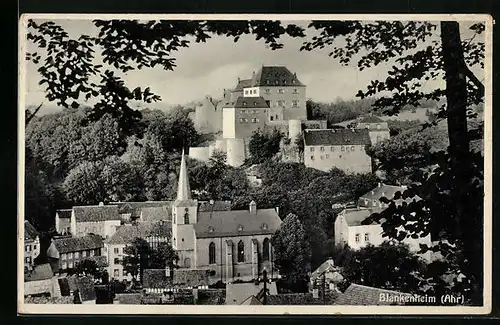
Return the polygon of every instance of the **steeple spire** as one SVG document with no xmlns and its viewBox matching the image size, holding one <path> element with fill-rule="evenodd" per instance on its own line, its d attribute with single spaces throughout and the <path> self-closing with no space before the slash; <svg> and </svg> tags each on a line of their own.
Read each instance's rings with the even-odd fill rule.
<svg viewBox="0 0 500 325">
<path fill-rule="evenodd" d="M 183 148 L 182 153 L 182 154 L 180 170 L 178 182 L 177 199 L 179 201 L 191 200 L 191 195 L 188 177 L 186 164 L 185 159 L 184 150 Z"/>
</svg>

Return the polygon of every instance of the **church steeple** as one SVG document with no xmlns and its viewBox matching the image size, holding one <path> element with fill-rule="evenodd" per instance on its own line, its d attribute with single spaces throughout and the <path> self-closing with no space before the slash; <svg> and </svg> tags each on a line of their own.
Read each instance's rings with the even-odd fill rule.
<svg viewBox="0 0 500 325">
<path fill-rule="evenodd" d="M 178 182 L 177 197 L 177 201 L 182 201 L 191 200 L 191 195 L 187 170 L 184 152 L 183 148 L 182 154 L 181 163 Z"/>
</svg>

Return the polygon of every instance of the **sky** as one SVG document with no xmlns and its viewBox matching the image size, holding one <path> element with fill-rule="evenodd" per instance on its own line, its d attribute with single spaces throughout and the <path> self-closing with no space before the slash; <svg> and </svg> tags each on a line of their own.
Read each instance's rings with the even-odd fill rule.
<svg viewBox="0 0 500 325">
<path fill-rule="evenodd" d="M 157 104 L 158 108 L 167 107 L 171 105 L 184 104 L 201 99 L 208 95 L 217 98 L 222 97 L 224 88 L 234 88 L 238 77 L 244 79 L 248 78 L 263 65 L 283 65 L 296 74 L 299 80 L 307 86 L 306 96 L 320 102 L 331 102 L 340 98 L 345 100 L 354 99 L 358 89 L 364 89 L 371 80 L 384 78 L 389 65 L 383 65 L 361 71 L 352 65 L 345 67 L 340 65 L 338 61 L 328 56 L 330 50 L 298 51 L 304 39 L 283 38 L 284 49 L 273 51 L 265 46 L 264 41 L 256 41 L 253 35 L 245 35 L 237 42 L 223 36 L 216 36 L 204 43 L 193 43 L 187 48 L 182 48 L 174 54 L 177 66 L 174 71 L 166 71 L 159 67 L 128 72 L 122 76 L 129 88 L 149 86 L 153 92 L 161 96 L 162 102 Z M 26 105 L 37 105 L 43 101 L 44 95 L 43 88 L 38 85 L 39 77 L 34 64 L 28 61 L 26 68 L 27 84 Z M 52 20 L 67 31 L 70 37 L 78 37 L 83 34 L 96 34 L 97 30 L 90 20 Z M 27 51 L 34 49 L 34 45 L 27 43 Z M 305 26 L 307 22 L 302 21 L 297 23 Z M 436 85 L 425 85 L 429 87 Z"/>
</svg>

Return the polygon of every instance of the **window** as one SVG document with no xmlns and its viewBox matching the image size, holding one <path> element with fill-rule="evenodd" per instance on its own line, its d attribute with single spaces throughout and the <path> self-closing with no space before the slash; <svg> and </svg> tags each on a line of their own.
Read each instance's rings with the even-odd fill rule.
<svg viewBox="0 0 500 325">
<path fill-rule="evenodd" d="M 28 245 L 28 251 L 31 251 L 32 247 L 31 245 Z"/>
<path fill-rule="evenodd" d="M 215 264 L 216 262 L 216 258 L 215 245 L 212 241 L 209 245 L 209 264 Z"/>
<path fill-rule="evenodd" d="M 268 87 L 266 90 L 265 88 L 265 93 L 269 94 L 270 93 L 270 89 Z"/>
<path fill-rule="evenodd" d="M 332 152 L 335 151 L 335 147 L 333 146 L 332 145 L 330 149 Z"/>
<path fill-rule="evenodd" d="M 87 257 L 88 256 L 88 252 L 87 251 L 83 251 L 82 253 L 82 257 Z M 115 250 L 117 250 L 116 248 Z"/>
<path fill-rule="evenodd" d="M 256 118 L 252 118 L 252 122 L 254 123 L 258 123 L 260 121 Z"/>
<path fill-rule="evenodd" d="M 324 151 L 324 147 L 320 147 L 320 151 L 324 152 L 322 151 Z"/>
<path fill-rule="evenodd" d="M 314 152 L 314 147 L 310 147 L 310 151 L 313 152 Z"/>
<path fill-rule="evenodd" d="M 284 107 L 285 105 L 285 101 L 281 100 L 278 100 L 277 103 L 279 107 Z"/>
<path fill-rule="evenodd" d="M 315 158 L 313 154 L 311 157 L 311 160 L 314 160 Z"/>
<path fill-rule="evenodd" d="M 122 270 L 122 276 L 125 277 L 126 277 L 126 271 L 124 270 Z"/>
<path fill-rule="evenodd" d="M 75 252 L 74 258 L 77 259 L 79 259 L 80 255 L 80 253 L 79 252 Z"/>
<path fill-rule="evenodd" d="M 341 151 L 345 151 L 345 147 L 343 146 L 341 146 Z"/>
<path fill-rule="evenodd" d="M 239 118 L 239 122 L 242 123 L 244 122 L 244 118 Z"/>
<path fill-rule="evenodd" d="M 67 257 L 66 254 L 64 254 L 64 253 L 60 255 L 61 260 L 66 260 Z"/>
<path fill-rule="evenodd" d="M 368 123 L 365 128 L 368 129 L 370 129 L 370 127 Z"/>
<path fill-rule="evenodd" d="M 114 254 L 119 254 L 119 248 L 117 247 L 115 248 L 114 249 Z"/>
<path fill-rule="evenodd" d="M 293 94 L 298 94 L 298 89 L 295 88 L 293 91 Z M 293 81 L 294 83 L 294 80 Z"/>
<path fill-rule="evenodd" d="M 243 103 L 243 106 L 247 106 L 247 102 L 243 101 L 242 105 Z M 243 113 L 246 111 L 242 110 L 242 114 Z"/>
<path fill-rule="evenodd" d="M 351 146 L 351 150 L 354 151 L 355 151 L 355 146 Z"/>
<path fill-rule="evenodd" d="M 278 114 L 275 115 L 276 120 L 278 120 Z"/>
<path fill-rule="evenodd" d="M 30 258 L 28 257 L 25 258 L 25 263 L 30 263 Z"/>
<path fill-rule="evenodd" d="M 325 158 L 328 159 L 329 158 L 329 154 L 325 154 Z"/>
<path fill-rule="evenodd" d="M 192 267 L 191 266 L 190 258 L 185 258 L 184 261 L 184 267 L 188 268 Z"/>
<path fill-rule="evenodd" d="M 238 232 L 239 232 L 243 231 L 243 226 L 242 225 L 238 225 L 238 229 L 237 227 Z"/>
<path fill-rule="evenodd" d="M 252 113 L 254 114 L 258 114 L 258 111 L 257 110 L 253 110 Z"/>
<path fill-rule="evenodd" d="M 36 250 L 37 249 L 37 245 L 34 245 L 33 248 L 33 250 Z"/>
<path fill-rule="evenodd" d="M 237 248 L 238 249 L 237 254 L 237 261 L 241 263 L 242 262 L 244 262 L 244 245 L 243 241 L 240 240 L 238 243 Z"/>
<path fill-rule="evenodd" d="M 360 234 L 356 234 L 355 237 L 355 242 L 358 243 L 360 242 Z"/>
<path fill-rule="evenodd" d="M 73 253 L 71 252 L 69 253 L 68 254 L 68 259 L 73 259 Z"/>
<path fill-rule="evenodd" d="M 253 94 L 257 94 L 257 90 L 255 88 L 253 91 Z"/>
<path fill-rule="evenodd" d="M 210 226 L 208 228 L 209 233 L 210 232 L 214 232 L 214 227 Z"/>
<path fill-rule="evenodd" d="M 263 223 L 261 228 L 264 230 L 267 230 L 268 229 L 268 225 L 265 223 Z"/>
<path fill-rule="evenodd" d="M 377 124 L 377 129 L 380 129 L 381 128 L 380 124 Z"/>
<path fill-rule="evenodd" d="M 113 274 L 115 278 L 118 278 L 119 276 L 119 269 L 114 269 L 114 270 Z"/>
<path fill-rule="evenodd" d="M 269 259 L 269 244 L 270 246 L 269 239 L 267 238 L 265 238 L 263 242 L 263 251 L 262 255 L 263 257 L 263 261 L 268 261 Z"/>
<path fill-rule="evenodd" d="M 324 157 L 322 156 L 324 155 L 320 155 L 320 160 L 323 160 Z"/>
<path fill-rule="evenodd" d="M 244 110 L 243 108 L 241 111 L 241 114 L 245 114 L 246 112 L 245 108 Z M 245 101 L 244 103 L 246 103 Z"/>
<path fill-rule="evenodd" d="M 67 266 L 66 262 L 63 262 L 61 266 L 62 269 L 66 269 L 67 267 Z"/>
<path fill-rule="evenodd" d="M 377 202 L 375 199 L 372 204 L 374 206 L 378 205 L 377 204 Z"/>
<path fill-rule="evenodd" d="M 288 82 L 285 80 L 283 80 L 283 84 L 286 84 Z"/>
<path fill-rule="evenodd" d="M 294 107 L 298 107 L 298 101 L 297 100 L 293 100 L 292 102 L 292 106 Z"/>
<path fill-rule="evenodd" d="M 94 256 L 94 250 L 90 250 L 90 256 Z"/>
<path fill-rule="evenodd" d="M 28 250 L 28 246 L 26 244 L 25 246 L 25 252 L 29 251 Z"/>
<path fill-rule="evenodd" d="M 369 234 L 367 233 L 365 233 L 364 238 L 365 242 L 369 242 L 370 241 L 369 236 Z"/>
<path fill-rule="evenodd" d="M 269 84 L 269 80 L 266 80 L 266 84 Z"/>
<path fill-rule="evenodd" d="M 118 258 L 114 258 L 114 263 L 115 265 L 119 265 L 120 263 L 120 259 Z"/>
<path fill-rule="evenodd" d="M 275 80 L 275 84 L 278 84 L 280 82 L 277 80 Z"/>
<path fill-rule="evenodd" d="M 73 268 L 74 264 L 73 265 L 73 261 L 70 261 L 68 264 L 68 268 Z"/>
<path fill-rule="evenodd" d="M 272 116 L 270 116 L 270 121 L 273 121 L 274 119 L 274 117 Z"/>
<path fill-rule="evenodd" d="M 186 213 L 184 215 L 184 224 L 189 224 L 189 215 L 190 214 Z"/>
<path fill-rule="evenodd" d="M 281 94 L 285 93 L 284 92 L 284 89 L 278 89 L 278 93 Z"/>
</svg>

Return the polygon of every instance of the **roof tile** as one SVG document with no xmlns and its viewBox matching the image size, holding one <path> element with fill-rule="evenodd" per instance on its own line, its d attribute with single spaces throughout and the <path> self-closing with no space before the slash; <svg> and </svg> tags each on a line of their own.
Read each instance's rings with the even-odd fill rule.
<svg viewBox="0 0 500 325">
<path fill-rule="evenodd" d="M 314 145 L 369 145 L 371 142 L 369 135 L 369 131 L 365 129 L 307 129 L 304 133 L 305 146 Z"/>
<path fill-rule="evenodd" d="M 121 220 L 120 216 L 118 212 L 118 205 L 105 205 L 103 206 L 77 206 L 73 207 L 74 214 L 77 222 L 93 222 L 98 221 L 117 220 Z"/>
<path fill-rule="evenodd" d="M 81 251 L 93 249 L 102 248 L 103 246 L 103 240 L 101 236 L 95 235 L 90 235 L 90 234 L 83 237 L 68 237 L 54 238 L 53 243 L 59 253 L 60 254 L 64 253 Z"/>
</svg>

